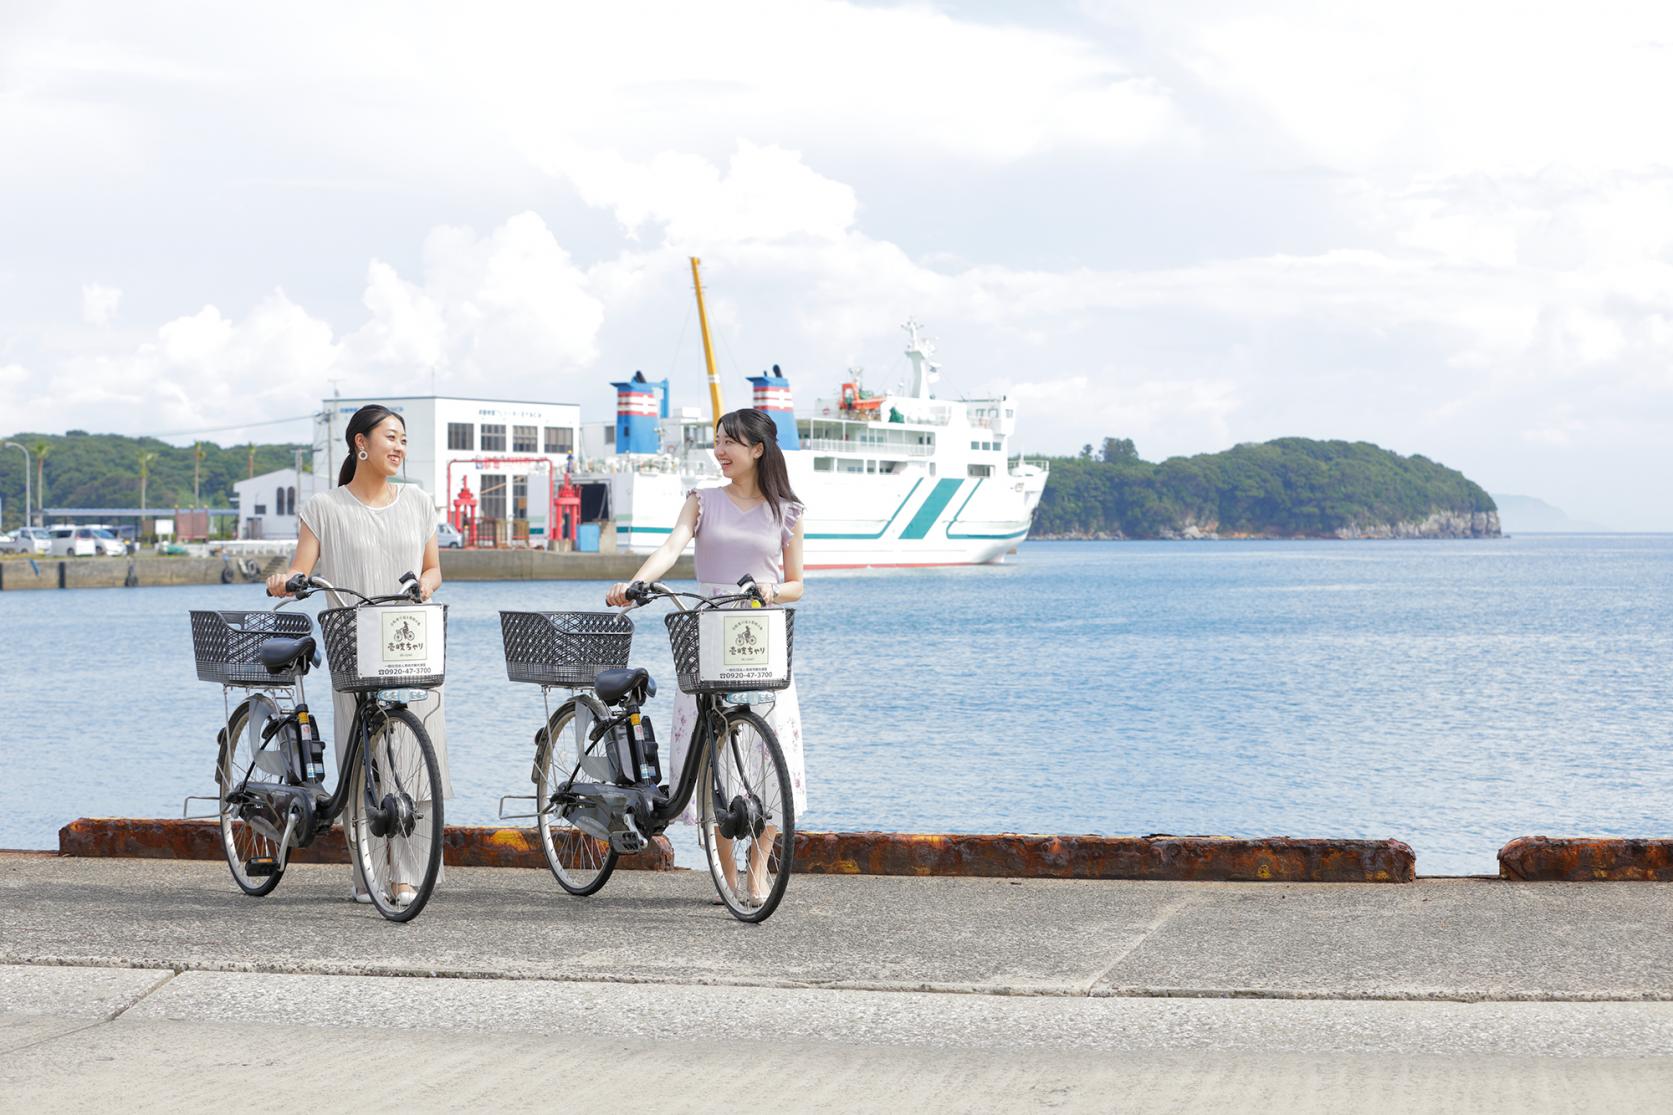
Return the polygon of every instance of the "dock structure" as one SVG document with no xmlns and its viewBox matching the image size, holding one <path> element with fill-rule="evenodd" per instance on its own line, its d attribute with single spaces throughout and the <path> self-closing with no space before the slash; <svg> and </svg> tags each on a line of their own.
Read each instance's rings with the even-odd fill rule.
<svg viewBox="0 0 1673 1115">
<path fill-rule="evenodd" d="M 269 899 L 237 894 L 220 862 L 0 854 L 0 1094 L 27 1111 L 113 1103 L 134 1111 L 225 1102 L 231 1050 L 245 1082 L 305 1064 L 311 1088 L 355 1094 L 388 1065 L 401 1065 L 403 1109 L 553 1110 L 584 1109 L 619 1098 L 624 1080 L 694 1111 L 735 1110 L 740 1096 L 771 1094 L 779 1111 L 1170 1110 L 1417 1111 L 1657 1110 L 1673 1086 L 1673 887 L 1420 878 L 1408 883 L 1199 882 L 819 874 L 795 877 L 782 910 L 763 926 L 742 926 L 716 907 L 706 874 L 679 870 L 625 872 L 595 898 L 570 899 L 539 869 L 453 867 L 421 919 L 396 927 L 351 902 L 343 866 L 297 864 Z"/>
</svg>

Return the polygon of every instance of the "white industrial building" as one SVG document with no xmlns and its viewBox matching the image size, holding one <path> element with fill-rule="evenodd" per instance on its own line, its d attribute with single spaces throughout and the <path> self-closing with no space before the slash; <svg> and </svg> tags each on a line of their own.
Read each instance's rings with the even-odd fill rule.
<svg viewBox="0 0 1673 1115">
<path fill-rule="evenodd" d="M 577 404 L 421 396 L 326 399 L 315 423 L 314 475 L 333 485 L 347 451 L 344 435 L 349 419 L 362 406 L 377 402 L 403 416 L 409 441 L 403 479 L 424 489 L 432 497 L 438 521 L 451 518 L 449 512 L 464 490 L 473 501 L 482 545 L 544 545 L 551 532 L 551 499 L 577 449 L 581 410 Z"/>
<path fill-rule="evenodd" d="M 291 468 L 278 470 L 236 482 L 234 486 L 238 518 L 238 538 L 248 540 L 293 540 L 298 537 L 297 511 L 315 492 L 316 475 Z"/>
</svg>

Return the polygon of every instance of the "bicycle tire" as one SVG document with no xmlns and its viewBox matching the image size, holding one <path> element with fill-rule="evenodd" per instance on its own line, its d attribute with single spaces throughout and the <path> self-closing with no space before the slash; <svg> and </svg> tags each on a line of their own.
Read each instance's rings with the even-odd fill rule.
<svg viewBox="0 0 1673 1115">
<path fill-rule="evenodd" d="M 567 778 L 574 764 L 563 760 L 553 763 L 561 753 L 558 744 L 579 706 L 586 706 L 597 723 L 609 714 L 602 703 L 590 695 L 578 694 L 558 707 L 549 720 L 545 738 L 537 747 L 535 761 L 536 804 L 540 811 L 537 821 L 537 831 L 548 866 L 560 887 L 570 895 L 584 897 L 594 894 L 609 880 L 619 861 L 619 852 L 607 841 L 599 841 L 545 809 L 556 781 Z M 602 857 L 593 861 L 600 844 L 603 849 Z M 565 852 L 569 852 L 570 864 L 564 864 Z"/>
<path fill-rule="evenodd" d="M 390 922 L 407 922 L 418 916 L 430 899 L 440 869 L 444 834 L 444 810 L 439 765 L 432 743 L 419 718 L 405 707 L 385 710 L 383 724 L 365 743 L 371 749 L 374 768 L 388 771 L 395 776 L 380 787 L 379 799 L 406 794 L 414 810 L 414 827 L 408 835 L 382 837 L 373 833 L 366 809 L 366 756 L 360 756 L 350 776 L 355 780 L 350 793 L 346 827 L 351 854 L 357 858 L 373 907 Z M 410 862 L 422 855 L 424 866 L 420 882 L 410 884 L 415 892 L 410 902 L 403 904 L 392 894 L 395 852 Z M 390 740 L 398 728 L 410 733 L 413 754 L 396 757 Z M 431 797 L 422 797 L 427 787 Z"/>
<path fill-rule="evenodd" d="M 252 897 L 265 897 L 279 885 L 284 872 L 278 869 L 266 876 L 252 876 L 247 873 L 252 852 L 262 852 L 276 859 L 278 849 L 275 842 L 257 834 L 248 826 L 229 814 L 227 794 L 238 773 L 239 742 L 245 738 L 250 712 L 250 700 L 238 704 L 230 718 L 219 741 L 216 772 L 219 804 L 218 819 L 223 854 L 235 883 L 243 893 Z"/>
<path fill-rule="evenodd" d="M 756 925 L 772 915 L 783 898 L 793 869 L 795 824 L 791 779 L 776 734 L 764 718 L 748 709 L 734 708 L 723 714 L 724 740 L 709 736 L 701 753 L 705 767 L 697 790 L 702 796 L 698 804 L 699 829 L 710 874 L 724 906 L 738 920 Z M 766 827 L 742 840 L 722 835 L 722 817 L 716 813 L 716 796 L 732 807 L 753 793 Z M 740 887 L 736 849 L 741 842 L 745 848 L 745 879 L 755 875 L 756 845 L 766 849 L 761 854 L 762 873 L 770 876 L 765 894 L 750 894 L 750 886 Z M 745 752 L 754 750 L 757 743 L 762 761 L 759 779 L 752 778 Z M 768 828 L 777 829 L 770 848 L 760 840 Z M 738 740 L 746 730 L 757 738 L 754 744 Z M 732 877 L 729 881 L 723 856 L 731 859 Z"/>
</svg>

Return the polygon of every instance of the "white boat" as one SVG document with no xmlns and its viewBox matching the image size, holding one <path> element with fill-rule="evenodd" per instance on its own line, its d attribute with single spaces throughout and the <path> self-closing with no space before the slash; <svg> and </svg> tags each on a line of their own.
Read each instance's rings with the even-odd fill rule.
<svg viewBox="0 0 1673 1115">
<path fill-rule="evenodd" d="M 818 398 L 811 409 L 795 414 L 789 381 L 780 374 L 751 377 L 755 405 L 776 419 L 793 489 L 806 505 L 804 564 L 812 569 L 967 565 L 1000 562 L 1025 539 L 1049 474 L 1045 461 L 1031 463 L 1013 451 L 1017 404 L 1008 398 L 948 400 L 931 394 L 940 370 L 917 322 L 906 322 L 911 378 L 903 390 L 871 395 L 854 374 L 834 398 Z M 713 418 L 692 407 L 669 410 L 666 380 L 654 383 L 640 377 L 618 384 L 617 423 L 583 428 L 580 467 L 574 477 L 583 497 L 582 521 L 606 520 L 613 525 L 616 549 L 642 553 L 655 549 L 667 538 L 688 489 L 726 483 L 712 457 Z"/>
</svg>

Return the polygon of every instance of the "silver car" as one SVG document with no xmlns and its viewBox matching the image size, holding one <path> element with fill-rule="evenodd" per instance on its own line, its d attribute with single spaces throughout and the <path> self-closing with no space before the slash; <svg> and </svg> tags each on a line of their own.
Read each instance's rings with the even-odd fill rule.
<svg viewBox="0 0 1673 1115">
<path fill-rule="evenodd" d="M 22 527 L 13 533 L 8 540 L 0 543 L 0 552 L 28 554 L 44 556 L 50 553 L 52 540 L 51 532 L 45 528 L 33 527 Z"/>
</svg>

